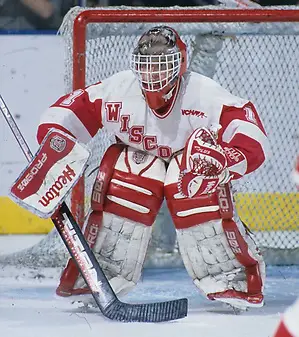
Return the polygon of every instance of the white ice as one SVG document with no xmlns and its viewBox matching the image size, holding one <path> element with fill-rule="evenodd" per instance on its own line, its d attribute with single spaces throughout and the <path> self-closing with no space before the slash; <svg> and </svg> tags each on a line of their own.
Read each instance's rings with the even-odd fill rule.
<svg viewBox="0 0 299 337">
<path fill-rule="evenodd" d="M 57 274 L 50 278 L 29 279 L 20 273 L 18 277 L 10 277 L 0 270 L 0 337 L 87 337 L 92 336 L 119 337 L 150 336 L 191 337 L 271 337 L 277 325 L 281 314 L 297 297 L 299 288 L 299 266 L 284 267 L 268 267 L 268 273 L 265 291 L 266 303 L 263 308 L 250 310 L 237 315 L 229 308 L 220 303 L 212 302 L 204 299 L 192 283 L 186 272 L 182 269 L 146 269 L 138 285 L 131 293 L 121 300 L 129 302 L 145 302 L 160 301 L 184 297 L 189 298 L 189 312 L 187 317 L 177 321 L 165 323 L 123 323 L 115 322 L 105 319 L 97 309 L 86 309 L 75 304 L 71 304 L 69 300 L 58 298 L 55 294 L 55 288 L 57 284 Z M 1 236 L 0 241 L 0 254 L 14 251 L 22 247 L 27 247 L 36 242 L 40 237 Z"/>
</svg>

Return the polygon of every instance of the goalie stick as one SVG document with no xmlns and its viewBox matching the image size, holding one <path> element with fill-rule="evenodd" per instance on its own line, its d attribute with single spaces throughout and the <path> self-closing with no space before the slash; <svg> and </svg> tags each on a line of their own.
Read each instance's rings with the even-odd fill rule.
<svg viewBox="0 0 299 337">
<path fill-rule="evenodd" d="M 89 288 L 94 299 L 103 315 L 107 318 L 114 320 L 125 322 L 160 322 L 179 319 L 187 316 L 188 302 L 186 298 L 163 302 L 139 304 L 133 304 L 121 302 L 117 297 L 88 244 L 85 239 L 78 224 L 77 224 L 65 202 L 63 202 L 59 209 L 51 217 L 52 221 L 63 241 L 71 256 L 76 263 L 85 281 Z M 18 126 L 15 121 L 1 95 L 0 96 L 0 109 L 4 117 L 19 145 L 26 158 L 29 162 L 33 159 L 33 155 Z"/>
</svg>

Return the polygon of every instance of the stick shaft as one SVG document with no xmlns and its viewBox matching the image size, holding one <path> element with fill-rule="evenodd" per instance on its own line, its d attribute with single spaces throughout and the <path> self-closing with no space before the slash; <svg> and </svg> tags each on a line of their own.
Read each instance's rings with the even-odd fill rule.
<svg viewBox="0 0 299 337">
<path fill-rule="evenodd" d="M 6 104 L 1 95 L 0 96 L 0 108 L 2 112 L 5 119 L 18 143 L 28 162 L 32 159 L 33 155 L 28 145 L 19 128 L 15 121 Z"/>
</svg>

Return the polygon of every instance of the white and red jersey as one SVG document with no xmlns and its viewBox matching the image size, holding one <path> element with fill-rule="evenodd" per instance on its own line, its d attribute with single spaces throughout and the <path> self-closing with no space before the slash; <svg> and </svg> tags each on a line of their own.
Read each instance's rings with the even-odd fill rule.
<svg viewBox="0 0 299 337">
<path fill-rule="evenodd" d="M 224 148 L 227 154 L 230 168 L 236 178 L 253 171 L 261 165 L 265 159 L 268 145 L 266 134 L 255 108 L 251 102 L 233 95 L 213 80 L 202 75 L 192 72 L 185 73 L 176 87 L 172 104 L 163 115 L 159 115 L 148 107 L 137 80 L 132 72 L 128 70 L 116 74 L 100 82 L 62 97 L 43 114 L 38 130 L 37 138 L 40 143 L 50 127 L 54 127 L 70 133 L 81 141 L 87 142 L 103 127 L 120 139 L 124 143 L 169 161 L 172 155 L 183 148 L 190 134 L 196 129 L 202 127 L 210 128 L 221 125 L 218 141 Z"/>
</svg>

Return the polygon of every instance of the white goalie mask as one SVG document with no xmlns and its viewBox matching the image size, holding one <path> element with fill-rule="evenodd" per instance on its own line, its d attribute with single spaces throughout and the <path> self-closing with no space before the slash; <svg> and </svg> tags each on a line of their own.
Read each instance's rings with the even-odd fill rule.
<svg viewBox="0 0 299 337">
<path fill-rule="evenodd" d="M 180 77 L 186 70 L 186 47 L 175 30 L 169 27 L 163 26 L 159 26 L 151 29 L 142 36 L 132 54 L 131 64 L 131 68 L 138 80 L 141 88 L 148 103 L 152 109 L 160 109 L 167 100 L 167 95 L 177 82 Z"/>
<path fill-rule="evenodd" d="M 135 68 L 134 71 L 139 81 L 141 88 L 147 91 L 153 92 L 162 90 L 164 88 L 176 78 L 177 78 L 180 70 L 181 62 L 181 52 L 177 52 L 173 54 L 163 55 L 137 55 L 133 54 L 132 58 L 132 62 Z"/>
</svg>

